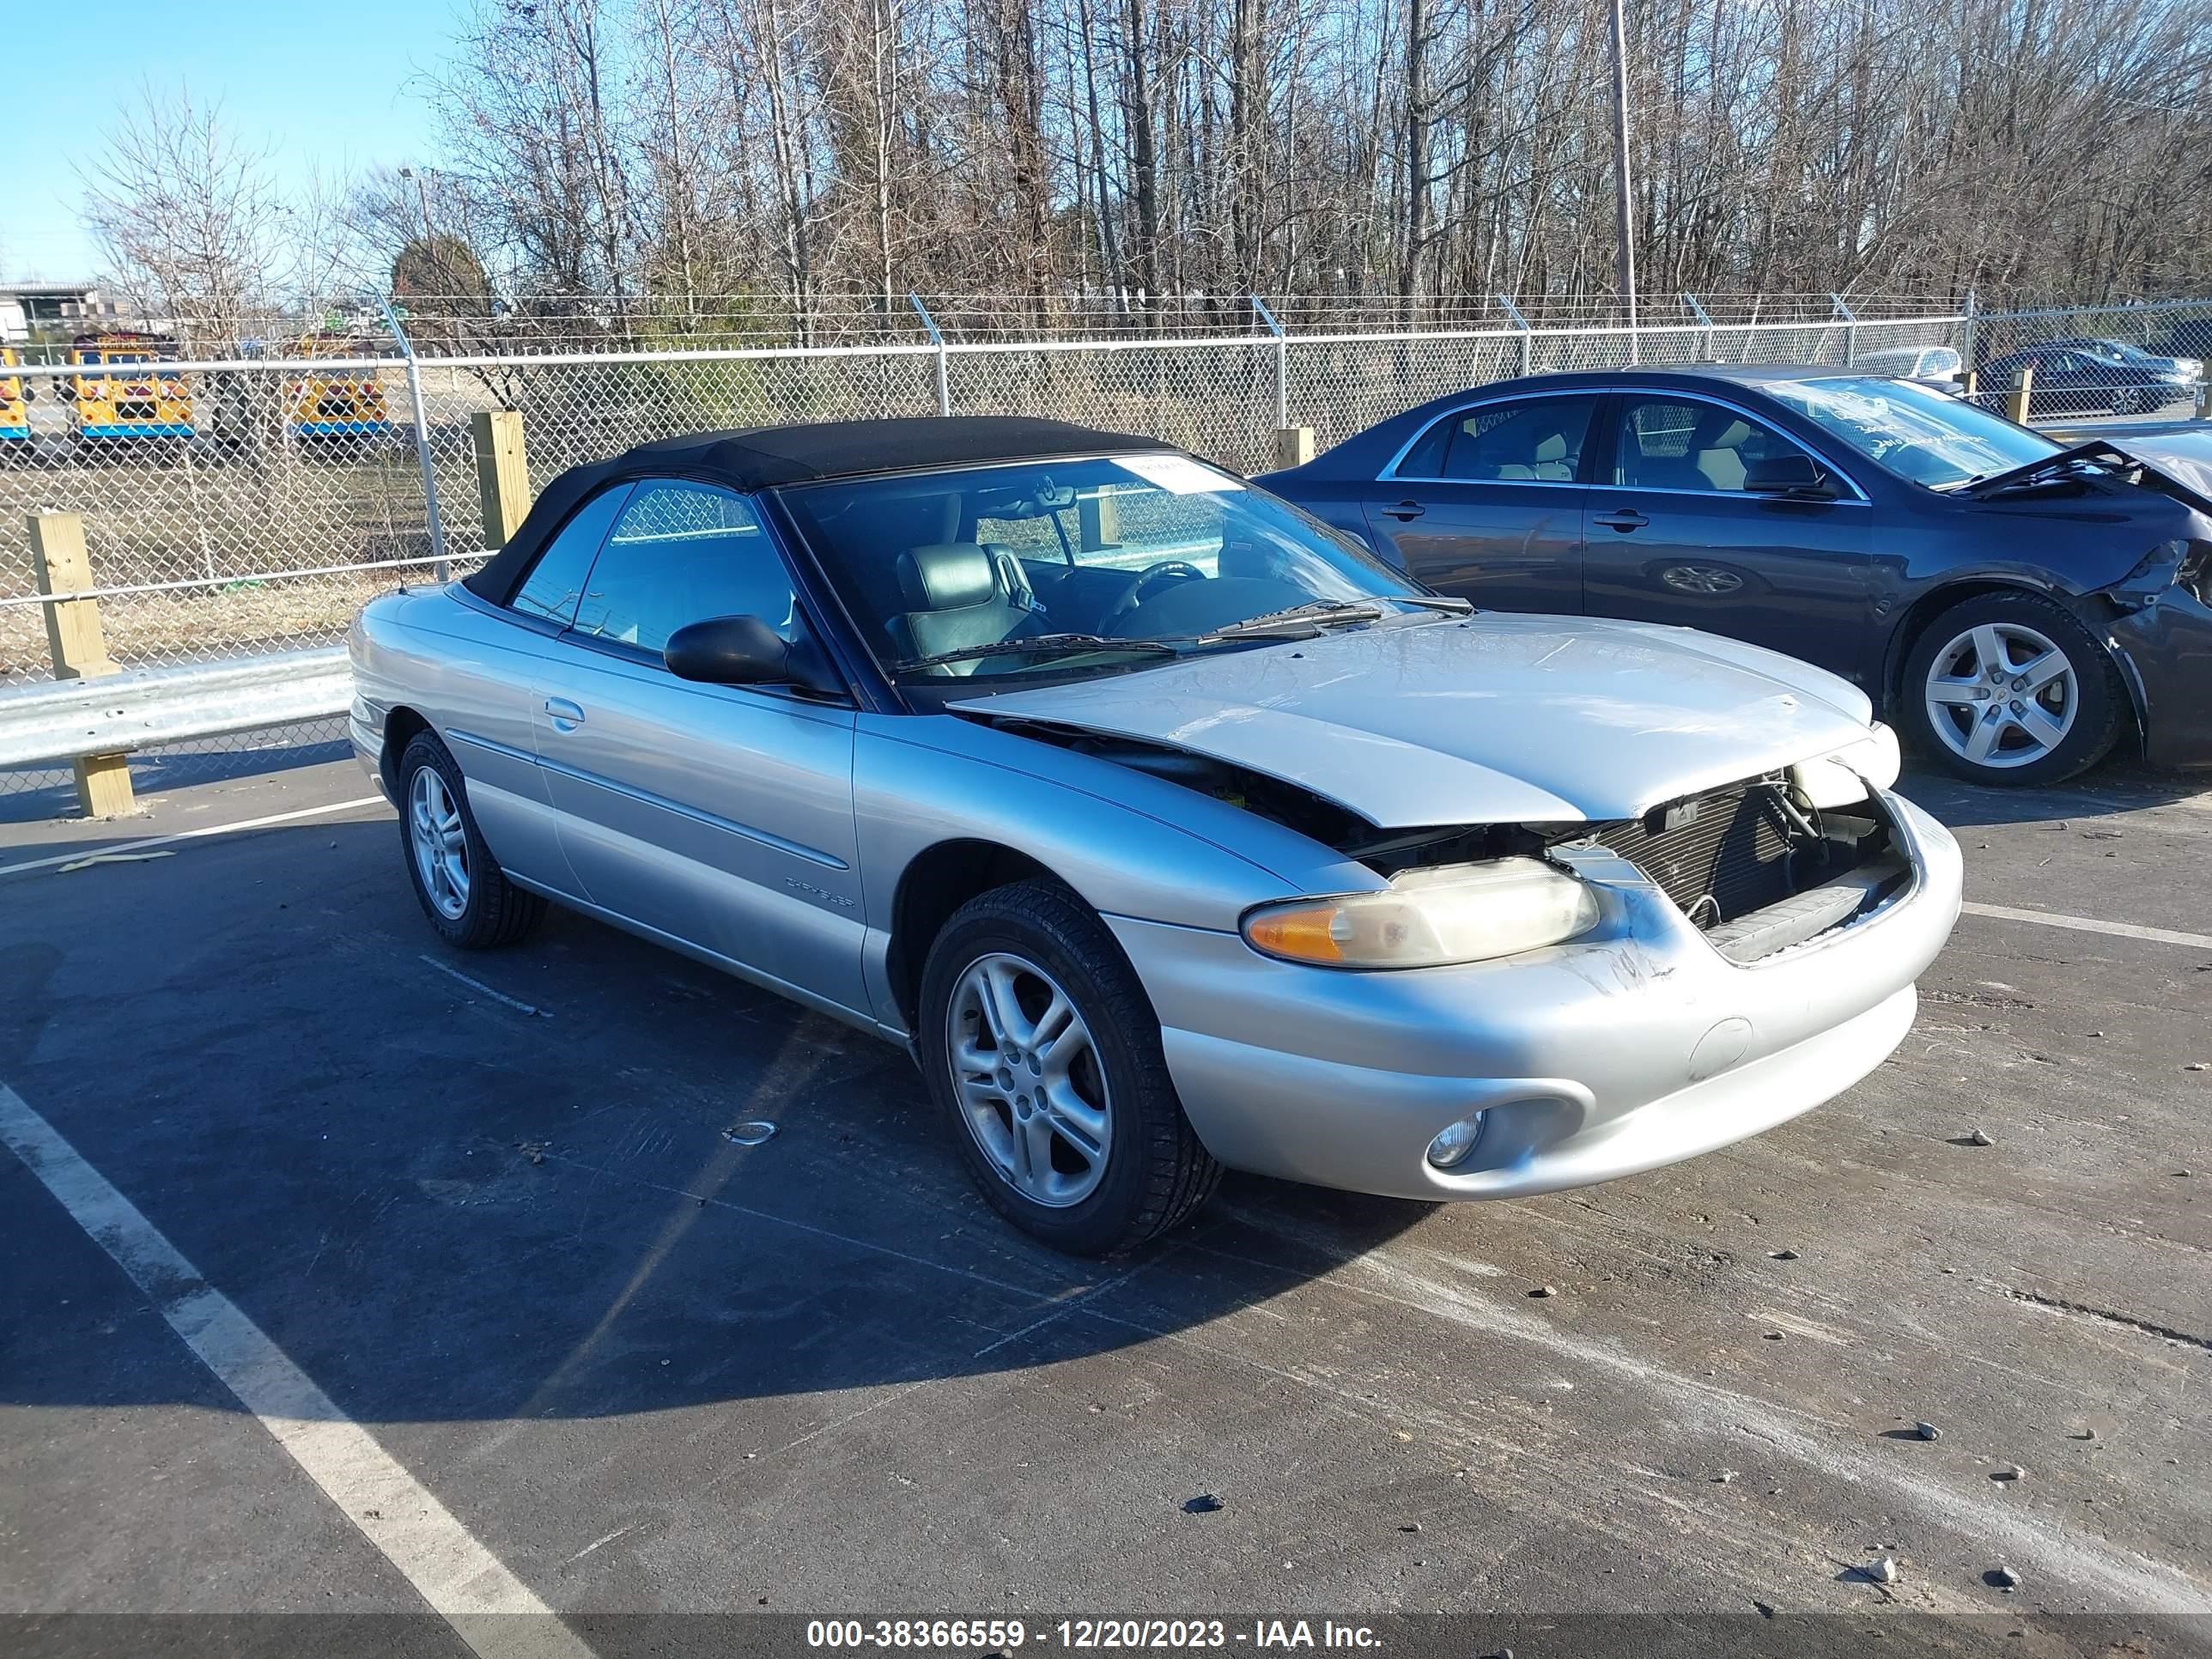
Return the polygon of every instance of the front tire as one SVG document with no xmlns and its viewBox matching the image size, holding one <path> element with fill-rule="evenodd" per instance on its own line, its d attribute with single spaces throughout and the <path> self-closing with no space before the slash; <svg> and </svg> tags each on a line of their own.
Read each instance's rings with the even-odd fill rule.
<svg viewBox="0 0 2212 1659">
<path fill-rule="evenodd" d="M 1099 919 L 1056 883 L 1026 881 L 982 894 L 957 912 L 933 942 L 923 970 L 918 1043 L 927 1085 L 982 1195 L 1004 1218 L 1048 1244 L 1074 1254 L 1103 1256 L 1131 1249 L 1185 1220 L 1215 1188 L 1221 1170 L 1192 1131 L 1167 1072 L 1157 1018 L 1133 970 Z"/>
<path fill-rule="evenodd" d="M 427 918 L 445 942 L 459 948 L 482 951 L 520 940 L 543 918 L 546 902 L 508 881 L 487 848 L 467 803 L 465 778 L 447 750 L 434 732 L 423 731 L 408 743 L 398 769 L 399 830 L 404 862 Z"/>
<path fill-rule="evenodd" d="M 1922 751 L 1954 775 L 1985 784 L 2027 787 L 2056 783 L 2075 775 L 2101 760 L 2118 739 L 2128 707 L 2125 688 L 2108 653 L 2070 613 L 2047 599 L 2020 591 L 1979 594 L 1944 611 L 1923 630 L 1908 657 L 1900 689 L 1900 715 Z"/>
</svg>

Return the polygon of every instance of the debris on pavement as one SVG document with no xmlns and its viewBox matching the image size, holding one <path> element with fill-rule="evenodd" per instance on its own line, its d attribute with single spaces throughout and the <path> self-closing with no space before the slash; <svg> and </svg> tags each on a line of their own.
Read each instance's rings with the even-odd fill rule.
<svg viewBox="0 0 2212 1659">
<path fill-rule="evenodd" d="M 1983 1575 L 1984 1582 L 1993 1587 L 2008 1590 L 2017 1588 L 2021 1582 L 2020 1577 L 2006 1566 L 2000 1565 L 1990 1570 Z"/>
<path fill-rule="evenodd" d="M 1990 1478 L 1993 1480 L 2006 1483 L 2016 1481 L 2024 1478 L 2026 1471 L 2021 1465 L 2012 1464 L 1991 1472 Z"/>
<path fill-rule="evenodd" d="M 1965 1138 L 1966 1144 L 1980 1147 L 1994 1146 L 1995 1141 L 1983 1129 L 1978 1127 L 1970 1131 Z"/>
<path fill-rule="evenodd" d="M 1201 1514 L 1218 1511 L 1226 1507 L 1222 1500 L 1212 1492 L 1203 1492 L 1187 1500 L 1182 1506 L 1185 1513 Z"/>
<path fill-rule="evenodd" d="M 1899 1575 L 1897 1565 L 1893 1558 L 1883 1555 L 1862 1571 L 1865 1577 L 1875 1583 L 1887 1584 L 1895 1582 Z"/>
<path fill-rule="evenodd" d="M 1931 1442 L 1937 1440 L 1941 1437 L 1942 1431 L 1937 1426 L 1924 1421 L 1916 1422 L 1914 1426 L 1916 1433 L 1921 1440 Z"/>
<path fill-rule="evenodd" d="M 763 1144 L 777 1133 L 777 1125 L 767 1121 L 749 1121 L 736 1123 L 723 1131 L 726 1139 L 739 1146 L 750 1146 Z"/>
<path fill-rule="evenodd" d="M 1529 1297 L 1538 1298 L 1547 1298 L 1555 1297 L 1558 1293 L 1555 1286 L 1547 1284 L 1532 1289 L 1527 1293 Z"/>
</svg>

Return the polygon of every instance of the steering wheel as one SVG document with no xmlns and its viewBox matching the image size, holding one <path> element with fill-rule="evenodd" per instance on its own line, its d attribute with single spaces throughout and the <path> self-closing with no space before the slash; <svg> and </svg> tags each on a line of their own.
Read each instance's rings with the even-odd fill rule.
<svg viewBox="0 0 2212 1659">
<path fill-rule="evenodd" d="M 1205 580 L 1206 574 L 1185 560 L 1168 560 L 1154 563 L 1136 574 L 1127 589 L 1101 618 L 1096 631 L 1102 635 L 1111 635 L 1114 626 L 1134 611 L 1151 586 L 1165 578 Z"/>
</svg>

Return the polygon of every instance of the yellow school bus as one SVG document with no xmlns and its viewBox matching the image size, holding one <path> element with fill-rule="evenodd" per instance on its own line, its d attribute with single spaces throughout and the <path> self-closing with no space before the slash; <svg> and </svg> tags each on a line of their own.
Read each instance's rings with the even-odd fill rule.
<svg viewBox="0 0 2212 1659">
<path fill-rule="evenodd" d="M 323 374 L 311 372 L 290 382 L 286 388 L 285 421 L 288 429 L 297 437 L 384 436 L 393 430 L 378 370 L 350 368 Z M 372 345 L 360 338 L 341 333 L 320 332 L 303 337 L 292 354 L 302 359 L 364 357 L 375 355 Z"/>
<path fill-rule="evenodd" d="M 21 377 L 0 374 L 0 444 L 27 445 L 32 436 L 26 384 Z M 19 357 L 12 348 L 0 348 L 0 370 L 19 366 Z"/>
<path fill-rule="evenodd" d="M 182 374 L 161 366 L 177 361 L 176 343 L 167 337 L 125 330 L 76 336 L 66 353 L 65 362 L 82 371 L 70 377 L 73 431 L 78 438 L 105 441 L 191 438 L 193 433 L 191 388 Z"/>
</svg>

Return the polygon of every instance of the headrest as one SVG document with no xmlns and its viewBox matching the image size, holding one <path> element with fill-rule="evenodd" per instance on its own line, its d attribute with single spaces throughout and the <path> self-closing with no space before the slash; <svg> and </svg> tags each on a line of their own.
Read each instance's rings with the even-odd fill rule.
<svg viewBox="0 0 2212 1659">
<path fill-rule="evenodd" d="M 1563 434 L 1555 433 L 1541 440 L 1536 447 L 1534 459 L 1539 463 L 1551 463 L 1565 461 L 1567 454 L 1566 441 Z"/>
<path fill-rule="evenodd" d="M 897 565 L 903 601 L 915 611 L 939 611 L 969 607 L 1000 596 L 995 566 L 988 550 L 973 542 L 931 544 L 914 547 L 900 556 Z"/>
</svg>

